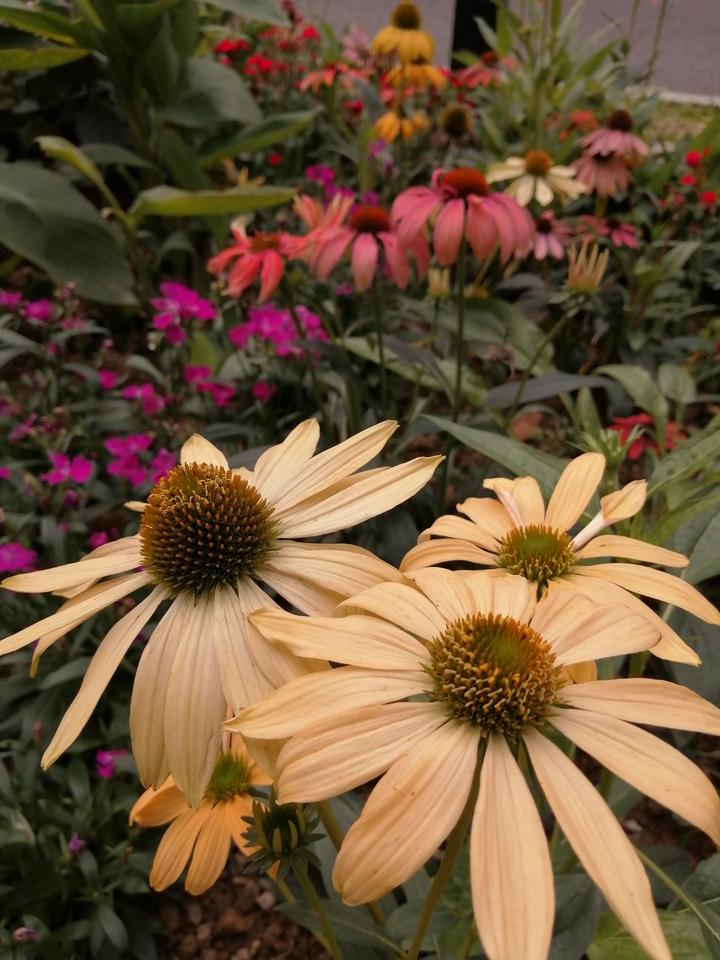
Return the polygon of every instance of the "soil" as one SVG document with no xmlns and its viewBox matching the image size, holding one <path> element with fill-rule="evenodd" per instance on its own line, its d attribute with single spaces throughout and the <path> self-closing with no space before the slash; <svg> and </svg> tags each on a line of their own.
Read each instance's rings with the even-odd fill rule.
<svg viewBox="0 0 720 960">
<path fill-rule="evenodd" d="M 269 880 L 254 874 L 243 874 L 244 858 L 238 854 L 232 856 L 221 878 L 206 894 L 196 897 L 185 894 L 164 900 L 159 908 L 160 919 L 167 932 L 167 940 L 158 950 L 163 960 L 329 960 L 329 955 L 312 934 L 289 921 L 276 908 L 278 903 L 277 894 Z"/>
</svg>

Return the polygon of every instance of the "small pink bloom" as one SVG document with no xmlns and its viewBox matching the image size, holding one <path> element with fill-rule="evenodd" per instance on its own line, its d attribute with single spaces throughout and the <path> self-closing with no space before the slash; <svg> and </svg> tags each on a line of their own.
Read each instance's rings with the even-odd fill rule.
<svg viewBox="0 0 720 960">
<path fill-rule="evenodd" d="M 281 281 L 285 267 L 285 258 L 293 255 L 295 239 L 286 234 L 259 232 L 252 236 L 248 236 L 243 227 L 231 227 L 235 243 L 209 260 L 207 266 L 208 271 L 215 275 L 226 275 L 226 293 L 232 296 L 239 296 L 259 278 L 260 282 L 258 303 L 265 303 L 272 295 Z"/>
<path fill-rule="evenodd" d="M 10 467 L 4 466 L 0 468 L 0 479 L 6 480 L 9 479 L 11 471 Z"/>
<path fill-rule="evenodd" d="M 40 324 L 45 324 L 53 313 L 54 307 L 52 303 L 44 298 L 39 300 L 28 302 L 23 309 L 23 313 L 26 318 Z"/>
<path fill-rule="evenodd" d="M 630 169 L 621 157 L 614 154 L 600 154 L 594 155 L 585 153 L 570 165 L 575 169 L 578 181 L 583 183 L 602 197 L 614 196 L 618 193 L 627 191 L 630 183 Z"/>
<path fill-rule="evenodd" d="M 35 428 L 35 424 L 37 420 L 37 414 L 32 414 L 23 421 L 17 424 L 10 432 L 8 438 L 10 443 L 14 443 L 23 438 L 31 434 Z"/>
<path fill-rule="evenodd" d="M 104 390 L 110 390 L 114 388 L 118 378 L 118 374 L 111 370 L 102 368 L 98 370 L 98 378 L 100 387 Z"/>
<path fill-rule="evenodd" d="M 183 375 L 186 382 L 190 384 L 195 384 L 209 380 L 212 376 L 212 372 L 210 366 L 200 365 L 187 365 L 183 367 Z"/>
<path fill-rule="evenodd" d="M 717 204 L 717 193 L 713 190 L 707 190 L 699 193 L 698 198 L 699 202 L 705 206 L 710 207 L 715 207 Z"/>
<path fill-rule="evenodd" d="M 22 294 L 19 292 L 8 291 L 0 289 L 0 308 L 14 312 L 19 308 L 22 300 Z"/>
<path fill-rule="evenodd" d="M 93 462 L 81 456 L 71 457 L 59 452 L 48 452 L 48 457 L 54 469 L 40 475 L 40 478 L 51 485 L 57 485 L 68 482 L 83 484 L 88 480 L 92 472 Z"/>
<path fill-rule="evenodd" d="M 218 407 L 223 407 L 228 406 L 232 398 L 236 392 L 235 388 L 230 385 L 210 382 L 198 384 L 198 391 L 209 393 L 214 403 Z"/>
<path fill-rule="evenodd" d="M 692 150 L 687 152 L 684 158 L 684 164 L 692 168 L 698 168 L 702 165 L 704 154 L 699 151 Z"/>
<path fill-rule="evenodd" d="M 168 472 L 177 465 L 177 458 L 175 454 L 162 447 L 155 455 L 150 462 L 151 471 L 150 476 L 151 482 L 155 484 Z"/>
<path fill-rule="evenodd" d="M 121 457 L 138 453 L 148 449 L 152 445 L 153 435 L 149 433 L 144 433 L 140 434 L 132 434 L 124 436 L 116 436 L 108 438 L 103 444 L 105 448 L 112 456 Z"/>
<path fill-rule="evenodd" d="M 86 847 L 86 843 L 77 833 L 73 833 L 68 843 L 68 850 L 71 854 L 76 855 L 83 851 Z"/>
<path fill-rule="evenodd" d="M 167 282 L 160 285 L 160 292 L 164 296 L 150 300 L 152 305 L 158 313 L 153 317 L 153 325 L 158 329 L 164 331 L 166 337 L 171 344 L 176 345 L 184 341 L 187 335 L 182 325 L 195 320 L 204 323 L 215 319 L 216 311 L 211 302 L 199 296 L 197 292 L 177 282 Z"/>
<path fill-rule="evenodd" d="M 252 338 L 273 343 L 277 356 L 299 356 L 302 352 L 297 345 L 298 335 L 290 311 L 277 309 L 273 304 L 267 304 L 249 311 L 249 320 L 229 330 L 228 337 L 232 344 L 239 349 L 245 349 Z M 321 325 L 320 318 L 303 306 L 298 306 L 295 311 L 306 340 L 327 341 L 328 337 Z"/>
<path fill-rule="evenodd" d="M 127 751 L 123 749 L 116 749 L 112 750 L 101 750 L 97 751 L 95 756 L 96 766 L 96 772 L 98 776 L 104 779 L 110 779 L 116 772 L 116 758 L 127 754 Z"/>
<path fill-rule="evenodd" d="M 107 531 L 97 531 L 89 534 L 88 539 L 88 545 L 93 549 L 95 549 L 110 541 L 110 537 Z"/>
<path fill-rule="evenodd" d="M 107 467 L 108 474 L 125 479 L 133 486 L 141 486 L 147 481 L 147 471 L 136 454 L 130 454 L 121 457 L 110 462 Z"/>
<path fill-rule="evenodd" d="M 168 399 L 156 394 L 153 384 L 142 384 L 140 385 L 130 385 L 122 389 L 121 395 L 127 399 L 135 399 L 140 400 L 144 414 L 150 416 L 164 410 Z"/>
<path fill-rule="evenodd" d="M 254 398 L 262 403 L 268 403 L 277 392 L 277 388 L 266 381 L 259 381 L 251 387 L 251 393 Z"/>
<path fill-rule="evenodd" d="M 37 560 L 37 552 L 28 548 L 17 542 L 7 542 L 0 545 L 0 573 L 29 571 L 35 569 L 35 564 Z"/>
<path fill-rule="evenodd" d="M 572 230 L 566 221 L 556 219 L 551 211 L 547 211 L 539 216 L 536 222 L 536 232 L 534 246 L 534 255 L 537 260 L 542 260 L 549 256 L 558 259 L 563 259 L 565 255 L 565 249 L 572 236 Z"/>
</svg>

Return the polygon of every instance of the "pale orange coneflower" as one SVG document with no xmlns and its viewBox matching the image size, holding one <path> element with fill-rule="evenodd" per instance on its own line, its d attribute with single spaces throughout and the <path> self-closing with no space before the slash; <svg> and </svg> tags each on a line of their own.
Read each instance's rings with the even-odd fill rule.
<svg viewBox="0 0 720 960">
<path fill-rule="evenodd" d="M 421 89 L 432 86 L 439 90 L 447 84 L 447 78 L 440 68 L 430 63 L 427 58 L 420 56 L 411 61 L 394 67 L 386 73 L 383 79 L 386 85 L 403 90 L 408 88 Z"/>
<path fill-rule="evenodd" d="M 550 204 L 556 194 L 561 202 L 580 196 L 588 191 L 588 187 L 575 179 L 576 172 L 572 167 L 554 164 L 551 156 L 543 150 L 530 150 L 524 157 L 512 156 L 501 162 L 493 164 L 487 169 L 486 178 L 489 183 L 507 180 L 513 180 L 505 189 L 505 193 L 513 197 L 522 207 L 527 206 L 534 198 L 542 207 Z"/>
<path fill-rule="evenodd" d="M 409 117 L 394 110 L 389 110 L 376 120 L 374 127 L 376 135 L 387 143 L 392 143 L 399 135 L 405 140 L 409 140 L 417 133 L 429 128 L 430 123 L 426 115 L 419 111 L 414 111 Z"/>
<path fill-rule="evenodd" d="M 610 252 L 608 248 L 601 252 L 598 243 L 592 241 L 590 237 L 586 237 L 579 242 L 572 243 L 568 247 L 568 274 L 566 285 L 573 292 L 588 296 L 596 292 L 601 285 L 607 266 Z"/>
<path fill-rule="evenodd" d="M 402 63 L 410 63 L 421 58 L 428 62 L 432 60 L 435 45 L 432 36 L 422 29 L 422 17 L 416 5 L 410 2 L 402 2 L 397 5 L 392 12 L 389 24 L 382 28 L 374 37 L 371 44 L 371 51 L 376 56 L 396 55 Z"/>
<path fill-rule="evenodd" d="M 318 422 L 310 419 L 297 426 L 284 441 L 261 454 L 253 470 L 230 470 L 226 456 L 211 443 L 196 434 L 182 448 L 181 463 L 156 484 L 146 502 L 133 505 L 143 513 L 138 533 L 102 547 L 76 563 L 6 578 L 4 587 L 22 593 L 61 592 L 73 594 L 57 612 L 1 641 L 0 654 L 10 653 L 38 640 L 42 650 L 97 612 L 140 589 L 149 587 L 150 593 L 115 624 L 99 646 L 88 667 L 80 689 L 43 756 L 43 767 L 49 766 L 77 738 L 131 643 L 165 601 L 171 601 L 141 655 L 132 693 L 130 720 L 133 751 L 143 785 L 158 788 L 171 774 L 192 807 L 199 805 L 212 772 L 227 708 L 235 712 L 308 668 L 296 658 L 269 646 L 248 626 L 247 614 L 256 608 L 275 605 L 261 585 L 267 586 L 304 613 L 331 613 L 338 602 L 363 586 L 400 576 L 395 569 L 362 548 L 340 544 L 304 543 L 299 538 L 322 536 L 369 519 L 408 499 L 428 481 L 442 457 L 419 458 L 398 465 L 356 472 L 381 451 L 398 425 L 393 421 L 382 422 L 313 457 L 319 437 Z"/>
<path fill-rule="evenodd" d="M 677 606 L 712 624 L 720 624 L 720 613 L 696 588 L 680 578 L 641 563 L 683 568 L 689 562 L 683 554 L 631 537 L 599 533 L 613 524 L 632 517 L 642 509 L 648 493 L 646 480 L 634 480 L 619 490 L 600 498 L 600 508 L 591 521 L 574 536 L 571 532 L 587 508 L 605 472 L 605 458 L 599 453 L 586 453 L 570 461 L 562 473 L 546 507 L 536 479 L 528 476 L 513 480 L 505 478 L 488 478 L 483 483 L 497 498 L 468 498 L 456 508 L 465 516 L 443 515 L 419 536 L 419 542 L 404 558 L 399 569 L 406 573 L 450 561 L 494 568 L 527 580 L 541 590 L 549 584 L 561 582 L 570 592 L 582 593 L 598 603 L 620 604 L 647 618 L 659 631 L 661 639 L 652 652 L 659 657 L 695 664 L 700 660 L 670 626 L 634 595 L 638 594 Z M 621 558 L 639 563 L 611 562 L 596 563 L 599 558 Z"/>
<path fill-rule="evenodd" d="M 535 585 L 518 578 L 430 569 L 414 573 L 415 586 L 399 583 L 377 585 L 341 604 L 348 616 L 305 618 L 283 612 L 259 611 L 251 619 L 265 637 L 299 656 L 328 658 L 344 666 L 296 679 L 227 723 L 249 737 L 292 737 L 281 750 L 276 769 L 279 802 L 320 801 L 382 776 L 344 840 L 333 871 L 333 884 L 349 906 L 377 900 L 415 875 L 452 831 L 455 850 L 471 818 L 470 873 L 475 921 L 489 960 L 546 960 L 555 916 L 553 874 L 543 825 L 523 771 L 528 761 L 569 843 L 610 906 L 653 960 L 671 960 L 644 868 L 610 808 L 583 773 L 553 741 L 559 732 L 620 778 L 720 841 L 720 799 L 707 777 L 679 751 L 635 723 L 720 734 L 720 711 L 691 691 L 670 682 L 646 679 L 618 679 L 568 684 L 568 669 L 579 662 L 641 651 L 653 645 L 658 632 L 645 618 L 618 605 L 602 606 L 554 586 L 537 602 Z"/>
<path fill-rule="evenodd" d="M 249 827 L 243 818 L 252 816 L 253 798 L 251 792 L 252 787 L 270 786 L 271 780 L 250 757 L 239 736 L 232 736 L 229 748 L 218 755 L 212 774 L 199 807 L 192 808 L 170 776 L 158 790 L 149 788 L 134 804 L 129 817 L 130 824 L 136 823 L 143 827 L 159 827 L 169 823 L 156 852 L 149 877 L 150 884 L 156 891 L 162 891 L 176 881 L 189 861 L 190 865 L 184 884 L 186 890 L 193 895 L 201 894 L 211 887 L 223 871 L 233 843 L 248 857 L 254 849 L 243 836 Z"/>
</svg>

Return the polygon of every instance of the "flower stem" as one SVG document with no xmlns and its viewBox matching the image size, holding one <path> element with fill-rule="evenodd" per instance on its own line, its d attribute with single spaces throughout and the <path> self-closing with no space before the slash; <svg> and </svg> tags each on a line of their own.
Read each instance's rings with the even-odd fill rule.
<svg viewBox="0 0 720 960">
<path fill-rule="evenodd" d="M 321 901 L 304 867 L 296 864 L 293 868 L 293 872 L 311 908 L 319 920 L 327 947 L 334 960 L 342 960 L 342 952 L 337 942 L 328 918 Z"/>
<path fill-rule="evenodd" d="M 537 362 L 544 350 L 554 340 L 564 327 L 569 317 L 569 314 L 564 314 L 553 326 L 544 337 L 531 357 L 525 370 L 520 380 L 511 406 L 505 421 L 505 428 L 507 429 L 511 423 L 516 413 L 526 386 L 528 381 Z"/>
<path fill-rule="evenodd" d="M 383 329 L 383 321 L 381 304 L 378 287 L 377 278 L 374 277 L 372 283 L 372 295 L 373 309 L 378 345 L 380 368 L 381 412 L 381 420 L 387 419 L 387 386 L 386 365 L 384 348 Z"/>
<path fill-rule="evenodd" d="M 311 381 L 315 403 L 320 415 L 323 411 L 322 394 L 316 372 L 311 350 L 306 346 L 302 347 L 305 364 Z M 295 303 L 288 284 L 283 284 L 283 290 L 288 304 L 288 308 L 298 337 L 301 342 L 306 341 L 306 333 L 301 324 L 296 308 Z"/>
<path fill-rule="evenodd" d="M 460 247 L 457 268 L 457 275 L 456 279 L 457 287 L 456 369 L 452 419 L 456 423 L 459 415 L 462 398 L 462 369 L 464 357 L 465 294 L 466 272 L 466 247 L 465 234 L 467 217 L 465 213 L 462 234 L 463 240 Z"/>
<path fill-rule="evenodd" d="M 478 795 L 482 757 L 479 755 L 468 799 L 462 813 L 447 840 L 442 860 L 427 894 L 406 960 L 417 960 L 422 947 L 422 943 L 436 905 L 451 875 L 459 854 L 463 848 L 468 828 L 472 818 Z"/>
</svg>

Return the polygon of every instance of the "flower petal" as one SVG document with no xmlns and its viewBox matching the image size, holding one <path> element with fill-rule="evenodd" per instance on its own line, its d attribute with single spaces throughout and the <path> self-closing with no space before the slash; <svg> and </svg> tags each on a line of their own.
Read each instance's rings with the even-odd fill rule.
<svg viewBox="0 0 720 960">
<path fill-rule="evenodd" d="M 360 292 L 368 290 L 372 283 L 376 271 L 380 248 L 374 236 L 366 233 L 358 235 L 353 244 L 351 256 L 351 269 L 356 289 Z"/>
<path fill-rule="evenodd" d="M 170 776 L 158 790 L 149 788 L 138 799 L 131 810 L 129 816 L 130 825 L 137 823 L 144 827 L 151 827 L 163 825 L 178 817 L 189 809 L 182 792 L 178 789 Z"/>
<path fill-rule="evenodd" d="M 479 934 L 485 951 L 492 960 L 546 960 L 554 922 L 554 883 L 547 842 L 538 811 L 524 778 L 503 737 L 494 733 L 489 738 L 481 769 L 480 790 L 471 829 L 470 860 L 473 907 Z"/>
<path fill-rule="evenodd" d="M 448 621 L 459 619 L 476 612 L 475 596 L 464 580 L 458 573 L 439 568 L 427 568 L 422 570 L 417 570 L 407 576 L 414 581 L 437 608 L 443 617 Z"/>
<path fill-rule="evenodd" d="M 421 533 L 418 538 L 418 543 L 422 543 L 434 536 L 466 541 L 482 548 L 487 542 L 487 534 L 471 521 L 454 515 L 444 515 L 439 518 L 428 528 Z M 494 554 L 483 550 L 487 557 L 487 562 L 494 563 L 495 559 Z"/>
<path fill-rule="evenodd" d="M 630 537 L 614 535 L 604 535 L 593 538 L 587 545 L 575 552 L 578 559 L 584 559 L 606 557 L 620 557 L 626 559 L 673 567 L 686 567 L 689 561 L 686 555 Z"/>
<path fill-rule="evenodd" d="M 292 489 L 298 471 L 304 467 L 315 451 L 319 438 L 319 425 L 316 419 L 307 419 L 294 428 L 282 443 L 273 446 L 263 452 L 258 458 L 253 471 L 253 483 L 267 500 L 274 504 L 278 498 Z"/>
<path fill-rule="evenodd" d="M 609 905 L 629 931 L 654 960 L 672 960 L 654 905 L 648 877 L 625 833 L 605 802 L 587 779 L 561 750 L 535 729 L 522 735 L 536 775 L 562 829 L 588 874 L 601 889 Z"/>
<path fill-rule="evenodd" d="M 537 602 L 537 589 L 535 584 L 501 570 L 496 569 L 488 571 L 463 571 L 459 574 L 473 593 L 477 612 L 509 617 L 521 623 L 528 623 L 535 613 Z"/>
<path fill-rule="evenodd" d="M 526 477 L 519 478 L 513 483 L 512 496 L 516 506 L 523 526 L 543 523 L 545 515 L 545 504 L 537 481 L 532 477 Z"/>
<path fill-rule="evenodd" d="M 503 504 L 489 497 L 470 498 L 457 505 L 457 510 L 469 518 L 478 528 L 483 540 L 477 540 L 478 544 L 491 552 L 495 552 L 498 544 L 515 525 Z"/>
<path fill-rule="evenodd" d="M 211 813 L 211 806 L 207 805 L 199 810 L 189 810 L 173 822 L 164 834 L 157 849 L 149 879 L 150 884 L 156 891 L 162 891 L 172 884 L 181 874 L 191 855 L 198 834 Z"/>
<path fill-rule="evenodd" d="M 423 640 L 431 640 L 445 629 L 446 621 L 431 601 L 417 589 L 405 583 L 385 583 L 371 587 L 343 602 L 336 613 L 342 615 L 356 610 L 372 613 L 400 626 Z"/>
<path fill-rule="evenodd" d="M 585 453 L 571 460 L 563 471 L 551 495 L 546 512 L 545 523 L 553 529 L 566 531 L 573 527 L 584 511 L 600 483 L 604 474 L 606 462 L 602 455 L 595 453 Z"/>
<path fill-rule="evenodd" d="M 213 808 L 210 814 L 206 819 L 198 835 L 189 869 L 185 881 L 185 888 L 190 894 L 198 895 L 210 888 L 219 877 L 226 863 L 230 849 L 231 833 L 225 817 L 225 804 L 221 803 Z"/>
<path fill-rule="evenodd" d="M 401 562 L 400 569 L 403 573 L 409 574 L 413 571 L 449 562 L 457 562 L 468 563 L 480 566 L 495 565 L 496 561 L 495 556 L 464 540 L 444 538 L 437 540 L 433 540 L 417 544 L 406 553 Z"/>
<path fill-rule="evenodd" d="M 12 576 L 2 582 L 3 587 L 20 593 L 39 593 L 64 590 L 89 581 L 134 570 L 141 565 L 140 545 L 138 537 L 129 538 L 132 542 L 124 549 L 107 556 L 90 559 L 86 559 L 56 567 Z"/>
<path fill-rule="evenodd" d="M 180 457 L 180 461 L 182 465 L 193 463 L 208 464 L 228 469 L 229 465 L 227 459 L 223 453 L 208 440 L 198 434 L 193 434 L 182 446 Z"/>
<path fill-rule="evenodd" d="M 416 743 L 447 722 L 447 712 L 438 704 L 402 702 L 358 709 L 309 728 L 291 739 L 283 748 L 278 759 L 277 797 L 280 803 L 316 801 L 339 795 L 377 777 Z"/>
</svg>

